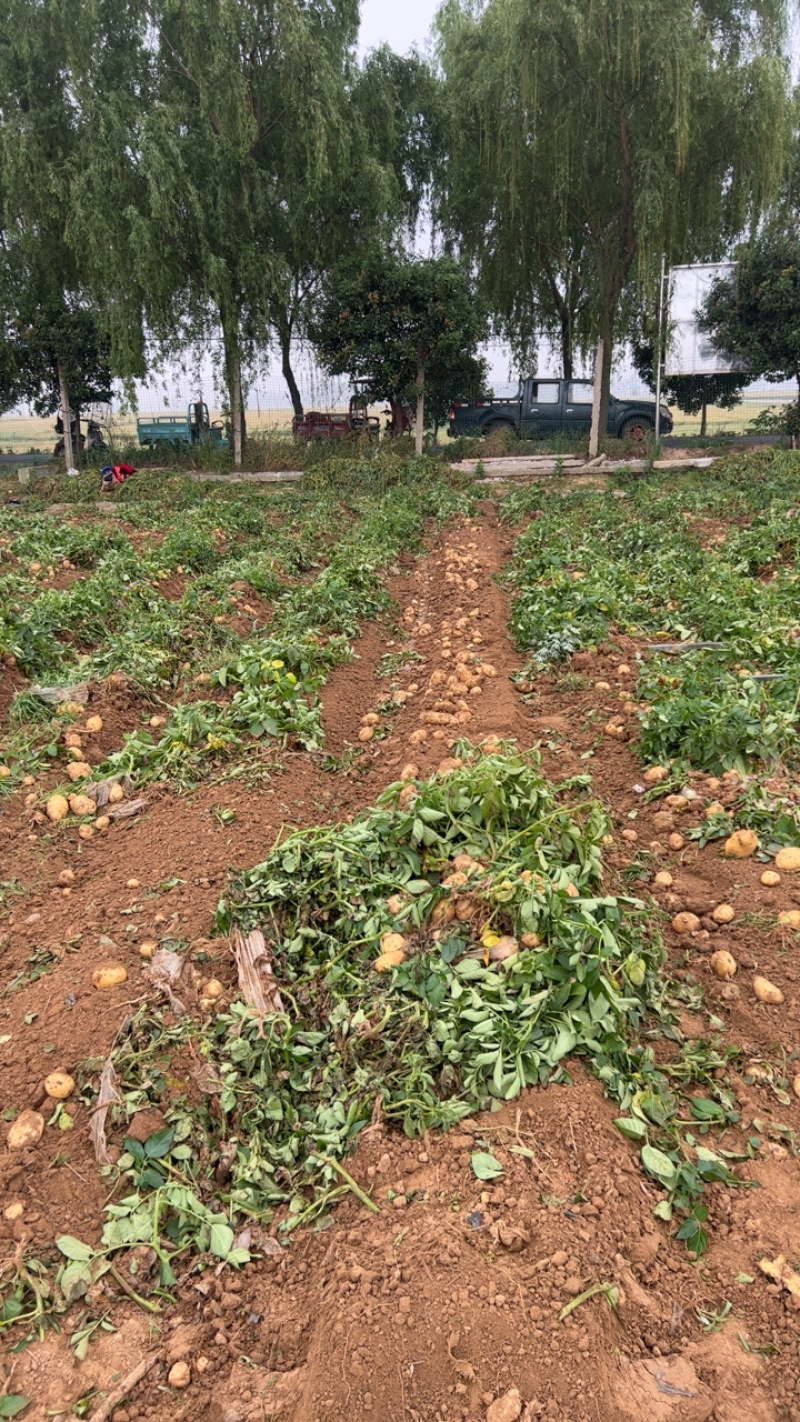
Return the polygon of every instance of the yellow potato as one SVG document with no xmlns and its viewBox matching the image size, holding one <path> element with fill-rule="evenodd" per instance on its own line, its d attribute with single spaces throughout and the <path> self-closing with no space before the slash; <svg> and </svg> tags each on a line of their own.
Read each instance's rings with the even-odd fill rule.
<svg viewBox="0 0 800 1422">
<path fill-rule="evenodd" d="M 668 778 L 670 773 L 668 767 L 658 766 L 651 766 L 644 773 L 643 779 L 646 784 L 651 785 L 659 784 Z"/>
<path fill-rule="evenodd" d="M 778 1005 L 784 1002 L 784 996 L 782 991 L 765 978 L 757 975 L 753 980 L 753 989 L 758 1000 L 767 1004 Z"/>
<path fill-rule="evenodd" d="M 795 872 L 800 870 L 800 848 L 792 847 L 785 847 L 778 852 L 775 859 L 776 867 L 780 870 L 787 872 Z"/>
<path fill-rule="evenodd" d="M 86 731 L 93 734 L 98 733 L 103 729 L 103 719 L 98 715 L 93 715 L 88 717 L 85 724 Z"/>
<path fill-rule="evenodd" d="M 781 875 L 772 870 L 765 870 L 760 877 L 760 881 L 764 886 L 771 887 L 777 886 L 781 881 Z"/>
<path fill-rule="evenodd" d="M 789 927 L 793 929 L 800 929 L 800 910 L 787 910 L 779 913 L 778 917 L 778 921 L 781 926 Z"/>
<path fill-rule="evenodd" d="M 434 908 L 431 914 L 430 922 L 435 926 L 440 927 L 452 922 L 456 915 L 456 909 L 454 904 L 450 899 L 446 899 L 439 902 Z"/>
<path fill-rule="evenodd" d="M 72 761 L 67 766 L 67 775 L 70 781 L 75 782 L 88 778 L 92 773 L 92 769 L 89 763 L 84 761 Z"/>
<path fill-rule="evenodd" d="M 116 783 L 110 787 L 108 798 L 109 803 L 113 804 L 117 804 L 123 801 L 125 797 L 124 791 L 121 785 Z"/>
<path fill-rule="evenodd" d="M 224 994 L 224 985 L 219 980 L 212 978 L 207 981 L 203 987 L 203 996 L 208 999 L 215 1001 Z"/>
<path fill-rule="evenodd" d="M 715 922 L 722 924 L 727 924 L 733 921 L 735 915 L 733 907 L 728 904 L 724 903 L 715 907 L 711 915 Z"/>
<path fill-rule="evenodd" d="M 498 962 L 505 961 L 519 953 L 519 942 L 512 936 L 504 935 L 489 950 L 491 961 Z"/>
<path fill-rule="evenodd" d="M 726 840 L 723 851 L 726 857 L 745 858 L 751 857 L 759 847 L 759 841 L 757 835 L 751 830 L 743 829 L 735 832 Z"/>
<path fill-rule="evenodd" d="M 110 817 L 106 815 L 100 815 L 95 821 L 95 827 L 100 830 L 105 830 L 110 826 L 111 822 Z M 91 826 L 83 826 L 80 828 L 86 828 L 91 829 Z"/>
<path fill-rule="evenodd" d="M 366 743 L 373 739 L 374 735 L 374 730 L 373 726 L 369 725 L 361 728 L 358 735 L 358 738 L 361 743 Z"/>
<path fill-rule="evenodd" d="M 673 877 L 668 871 L 660 871 L 655 876 L 653 881 L 655 886 L 661 888 L 670 888 L 674 883 Z"/>
<path fill-rule="evenodd" d="M 96 811 L 96 804 L 89 796 L 82 794 L 74 794 L 69 797 L 69 807 L 72 814 L 78 816 L 95 815 Z"/>
<path fill-rule="evenodd" d="M 126 968 L 121 964 L 109 964 L 95 969 L 92 974 L 92 981 L 95 988 L 103 990 L 109 989 L 120 985 L 126 981 L 128 976 Z"/>
<path fill-rule="evenodd" d="M 670 834 L 667 843 L 672 850 L 677 851 L 683 848 L 685 843 L 684 837 L 679 832 L 674 832 Z"/>
<path fill-rule="evenodd" d="M 47 1075 L 44 1081 L 44 1088 L 48 1096 L 57 1100 L 65 1100 L 72 1094 L 75 1088 L 75 1080 L 65 1072 L 55 1071 Z"/>
<path fill-rule="evenodd" d="M 28 1149 L 36 1145 L 42 1137 L 45 1123 L 44 1118 L 40 1113 L 32 1110 L 24 1110 L 11 1125 L 7 1137 L 7 1145 L 10 1150 L 23 1150 Z"/>
<path fill-rule="evenodd" d="M 46 803 L 46 814 L 48 819 L 55 823 L 62 821 L 69 813 L 69 804 L 67 800 L 63 795 L 57 794 L 53 794 L 48 799 Z"/>
<path fill-rule="evenodd" d="M 401 934 L 391 931 L 382 935 L 381 940 L 381 952 L 384 954 L 395 952 L 403 952 L 404 955 L 408 945 L 407 939 Z"/>
<path fill-rule="evenodd" d="M 402 949 L 397 948 L 383 952 L 374 962 L 373 966 L 376 971 L 381 972 L 386 972 L 400 965 L 405 961 L 406 955 Z"/>
<path fill-rule="evenodd" d="M 710 961 L 712 969 L 716 976 L 722 979 L 729 979 L 733 977 L 737 970 L 737 965 L 736 961 L 730 953 L 724 950 L 717 950 L 711 957 Z"/>
<path fill-rule="evenodd" d="M 419 777 L 419 766 L 412 762 L 408 762 L 403 767 L 399 778 L 403 781 L 412 781 Z"/>
<path fill-rule="evenodd" d="M 71 885 L 75 879 L 75 872 L 70 868 L 66 868 L 58 873 L 57 883 L 61 886 Z"/>
<path fill-rule="evenodd" d="M 671 925 L 674 931 L 680 934 L 687 934 L 695 932 L 700 929 L 700 919 L 693 913 L 684 911 L 676 914 L 672 921 Z"/>
<path fill-rule="evenodd" d="M 156 942 L 152 940 L 144 940 L 139 947 L 139 953 L 142 958 L 146 960 L 151 959 L 158 946 Z"/>
</svg>

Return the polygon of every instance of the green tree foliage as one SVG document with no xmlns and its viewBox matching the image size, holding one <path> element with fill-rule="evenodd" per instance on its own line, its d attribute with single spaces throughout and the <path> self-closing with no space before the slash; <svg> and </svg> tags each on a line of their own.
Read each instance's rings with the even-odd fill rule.
<svg viewBox="0 0 800 1422">
<path fill-rule="evenodd" d="M 333 163 L 314 188 L 298 182 L 296 174 L 288 173 L 285 196 L 277 213 L 274 242 L 280 261 L 276 271 L 275 291 L 270 303 L 270 320 L 281 354 L 282 370 L 296 416 L 303 415 L 303 405 L 290 360 L 293 338 L 307 335 L 324 276 L 340 262 L 342 252 L 367 248 L 383 235 L 389 238 L 398 227 L 411 228 L 419 215 L 439 151 L 441 132 L 437 111 L 439 86 L 427 64 L 416 56 L 402 57 L 383 46 L 368 56 L 361 70 L 348 65 L 341 82 L 347 97 L 345 144 L 340 162 Z"/>
<path fill-rule="evenodd" d="M 40 309 L 29 323 L 17 316 L 7 325 L 0 353 L 0 409 L 8 409 L 19 403 L 29 403 L 39 416 L 49 416 L 59 409 L 61 396 L 60 375 L 65 379 L 72 407 L 77 411 L 93 403 L 110 401 L 112 394 L 112 377 L 108 342 L 98 328 L 97 318 L 91 310 L 62 308 Z"/>
<path fill-rule="evenodd" d="M 709 405 L 730 411 L 741 403 L 743 389 L 753 380 L 750 372 L 732 371 L 709 374 L 687 375 L 662 375 L 661 392 L 667 403 L 676 405 L 684 414 L 701 416 L 700 436 L 704 437 L 707 432 L 707 413 Z M 633 349 L 634 364 L 641 379 L 654 392 L 656 387 L 654 368 L 655 348 L 653 342 L 634 342 Z"/>
<path fill-rule="evenodd" d="M 749 368 L 749 380 L 760 377 L 774 383 L 794 379 L 800 387 L 800 233 L 796 227 L 791 230 L 768 230 L 738 251 L 738 267 L 731 279 L 716 282 L 704 304 L 701 325 L 710 335 L 715 348 Z"/>
<path fill-rule="evenodd" d="M 322 364 L 333 374 L 346 374 L 366 383 L 365 392 L 369 400 L 416 399 L 416 453 L 422 453 L 426 386 L 455 380 L 462 385 L 470 368 L 479 384 L 485 373 L 476 348 L 486 332 L 485 317 L 475 297 L 472 282 L 462 268 L 449 257 L 413 261 L 392 252 L 375 252 L 357 266 L 336 273 L 324 293 L 312 335 Z"/>
<path fill-rule="evenodd" d="M 89 205 L 81 185 L 88 120 L 79 98 L 83 66 L 104 60 L 85 51 L 86 33 L 74 8 L 25 0 L 0 0 L 0 299 L 0 399 L 6 408 L 27 399 L 43 414 L 109 397 L 113 346 L 105 311 L 94 298 L 87 258 L 73 231 L 78 213 L 85 217 Z M 102 223 L 104 213 L 93 210 L 92 221 Z M 115 53 L 110 36 L 106 56 Z"/>
<path fill-rule="evenodd" d="M 618 0 L 606 5 L 573 4 L 570 0 L 491 0 L 482 8 L 463 0 L 448 0 L 439 15 L 440 53 L 448 97 L 450 160 L 441 175 L 440 219 L 479 269 L 483 291 L 500 322 L 518 331 L 526 317 L 550 330 L 559 313 L 551 282 L 565 299 L 570 276 L 575 288 L 566 305 L 578 318 L 578 344 L 605 339 L 601 428 L 605 423 L 614 341 L 623 323 L 625 296 L 651 283 L 662 253 L 682 262 L 710 254 L 756 219 L 781 184 L 788 108 L 788 74 L 782 47 L 785 28 L 784 0 L 726 0 L 720 5 L 694 0 Z"/>
<path fill-rule="evenodd" d="M 210 7 L 205 0 L 141 0 L 152 43 L 152 96 L 141 123 L 141 172 L 146 188 L 146 204 L 135 227 L 130 257 L 148 294 L 148 320 L 166 350 L 221 329 L 224 378 L 228 390 L 235 462 L 240 463 L 244 433 L 243 370 L 269 341 L 274 318 L 292 283 L 302 287 L 303 257 L 297 234 L 324 221 L 319 209 L 333 178 L 353 184 L 345 72 L 357 30 L 358 0 L 220 0 Z"/>
</svg>

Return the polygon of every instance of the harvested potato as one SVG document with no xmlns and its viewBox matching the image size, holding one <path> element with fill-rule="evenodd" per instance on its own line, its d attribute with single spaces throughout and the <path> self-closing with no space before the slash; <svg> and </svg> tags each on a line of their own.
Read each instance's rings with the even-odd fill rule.
<svg viewBox="0 0 800 1422">
<path fill-rule="evenodd" d="M 218 980 L 212 977 L 203 985 L 203 996 L 207 999 L 215 1001 L 223 995 L 224 991 L 224 985 Z"/>
<path fill-rule="evenodd" d="M 610 691 L 611 689 L 610 683 L 604 680 L 600 680 L 595 683 L 595 689 L 602 691 Z"/>
<path fill-rule="evenodd" d="M 504 935 L 490 948 L 489 953 L 491 961 L 496 962 L 503 962 L 518 954 L 519 950 L 519 941 L 510 935 Z"/>
<path fill-rule="evenodd" d="M 627 842 L 634 843 L 638 841 L 638 833 L 634 830 L 628 828 L 621 831 L 621 838 Z"/>
<path fill-rule="evenodd" d="M 401 934 L 391 931 L 382 935 L 381 940 L 381 953 L 388 953 L 399 951 L 405 952 L 408 945 L 408 940 Z"/>
<path fill-rule="evenodd" d="M 408 739 L 411 745 L 419 745 L 427 739 L 428 731 L 423 727 L 422 727 L 412 732 Z"/>
<path fill-rule="evenodd" d="M 674 931 L 680 934 L 687 934 L 695 932 L 700 929 L 700 919 L 693 913 L 686 911 L 682 911 L 674 916 L 671 926 Z"/>
<path fill-rule="evenodd" d="M 438 902 L 431 913 L 430 922 L 436 927 L 441 927 L 453 921 L 456 915 L 456 909 L 455 905 L 451 899 L 445 899 Z"/>
<path fill-rule="evenodd" d="M 734 910 L 732 906 L 726 903 L 723 903 L 716 906 L 711 915 L 715 922 L 722 924 L 727 924 L 732 922 L 735 916 Z"/>
<path fill-rule="evenodd" d="M 88 717 L 85 723 L 86 731 L 92 734 L 99 733 L 103 728 L 103 719 L 98 715 L 93 715 Z"/>
<path fill-rule="evenodd" d="M 736 831 L 726 840 L 723 851 L 725 856 L 744 859 L 752 856 L 759 847 L 758 837 L 753 831 L 746 829 Z"/>
<path fill-rule="evenodd" d="M 523 934 L 520 940 L 521 944 L 527 948 L 534 948 L 540 946 L 541 942 L 539 935 L 533 932 L 528 932 L 530 933 Z"/>
<path fill-rule="evenodd" d="M 631 675 L 631 668 L 626 664 L 621 664 L 617 667 L 616 674 L 619 677 L 623 677 Z"/>
<path fill-rule="evenodd" d="M 109 815 L 101 815 L 96 818 L 95 823 L 95 827 L 99 830 L 105 830 L 110 826 L 111 822 Z M 90 827 L 81 827 L 84 828 L 92 828 Z"/>
<path fill-rule="evenodd" d="M 75 1080 L 68 1074 L 61 1071 L 53 1071 L 44 1079 L 44 1088 L 47 1095 L 55 1100 L 66 1100 L 73 1092 L 75 1088 Z"/>
<path fill-rule="evenodd" d="M 149 940 L 144 940 L 139 947 L 139 953 L 142 958 L 149 961 L 158 947 L 157 941 Z"/>
<path fill-rule="evenodd" d="M 753 980 L 753 989 L 758 1000 L 766 1004 L 777 1005 L 783 1003 L 784 997 L 783 992 L 767 979 L 761 976 L 756 976 Z"/>
<path fill-rule="evenodd" d="M 400 780 L 405 781 L 411 781 L 417 779 L 419 775 L 419 766 L 412 762 L 408 762 L 403 767 L 400 774 Z"/>
<path fill-rule="evenodd" d="M 677 851 L 683 848 L 685 844 L 685 839 L 679 832 L 674 832 L 670 834 L 667 842 L 670 849 Z"/>
<path fill-rule="evenodd" d="M 794 847 L 785 847 L 778 852 L 775 859 L 776 867 L 780 870 L 787 872 L 797 872 L 800 868 L 800 848 Z"/>
<path fill-rule="evenodd" d="M 800 929 L 800 910 L 787 910 L 779 913 L 778 917 L 778 921 L 781 926 L 789 927 L 793 929 Z"/>
<path fill-rule="evenodd" d="M 68 886 L 75 882 L 75 872 L 70 868 L 65 868 L 59 872 L 57 881 L 60 886 Z"/>
<path fill-rule="evenodd" d="M 469 922 L 477 916 L 481 910 L 481 903 L 475 896 L 467 894 L 459 896 L 456 902 L 455 917 L 458 922 Z"/>
<path fill-rule="evenodd" d="M 760 877 L 760 882 L 767 887 L 776 887 L 781 881 L 781 875 L 772 870 L 765 870 Z"/>
<path fill-rule="evenodd" d="M 393 968 L 399 966 L 405 961 L 406 955 L 405 951 L 400 948 L 395 948 L 382 952 L 372 965 L 376 971 L 381 973 L 389 971 Z"/>
<path fill-rule="evenodd" d="M 92 981 L 95 988 L 102 990 L 107 990 L 122 984 L 127 980 L 127 971 L 123 964 L 110 964 L 95 968 L 92 974 Z"/>
<path fill-rule="evenodd" d="M 41 1114 L 32 1110 L 24 1110 L 11 1125 L 7 1137 L 7 1145 L 10 1150 L 23 1150 L 28 1149 L 38 1144 L 43 1134 L 45 1122 Z"/>
<path fill-rule="evenodd" d="M 716 976 L 726 980 L 731 978 L 735 975 L 738 966 L 734 958 L 731 953 L 725 950 L 718 950 L 712 954 L 710 961 L 712 969 Z"/>
<path fill-rule="evenodd" d="M 169 1372 L 167 1381 L 169 1386 L 176 1389 L 182 1390 L 188 1387 L 191 1381 L 191 1371 L 189 1365 L 184 1361 L 178 1361 L 172 1367 Z"/>
<path fill-rule="evenodd" d="M 78 829 L 78 837 L 87 841 L 92 839 L 94 836 L 94 826 L 87 824 L 81 824 Z"/>
<path fill-rule="evenodd" d="M 149 726 L 154 729 L 160 728 L 166 724 L 167 718 L 162 715 L 154 715 L 149 718 Z"/>
<path fill-rule="evenodd" d="M 673 876 L 667 871 L 659 871 L 654 878 L 654 885 L 659 888 L 669 888 L 674 884 Z"/>
<path fill-rule="evenodd" d="M 73 761 L 68 764 L 67 769 L 67 775 L 71 782 L 76 782 L 90 777 L 92 773 L 92 769 L 89 763 L 85 761 Z"/>
<path fill-rule="evenodd" d="M 78 750 L 82 749 L 82 740 L 81 735 L 73 731 L 65 732 L 63 739 L 65 747 Z"/>
<path fill-rule="evenodd" d="M 795 1096 L 800 1097 L 800 1075 L 796 1075 L 793 1079 L 792 1086 Z"/>
<path fill-rule="evenodd" d="M 376 713 L 370 712 L 361 717 L 361 726 L 375 726 L 379 724 L 380 718 Z"/>
<path fill-rule="evenodd" d="M 69 813 L 69 804 L 65 796 L 58 794 L 53 794 L 48 799 L 46 803 L 46 813 L 47 817 L 51 822 L 58 823 L 65 819 Z"/>
<path fill-rule="evenodd" d="M 567 883 L 565 892 L 569 898 L 580 898 L 580 892 L 577 886 L 572 883 Z"/>
<path fill-rule="evenodd" d="M 78 816 L 95 815 L 96 811 L 96 804 L 89 796 L 82 794 L 74 794 L 69 797 L 69 807 L 72 814 Z"/>
<path fill-rule="evenodd" d="M 374 736 L 374 727 L 371 725 L 361 727 L 357 737 L 361 743 L 366 743 L 372 740 Z"/>
<path fill-rule="evenodd" d="M 718 800 L 710 803 L 707 807 L 705 813 L 705 818 L 709 819 L 721 813 L 725 813 L 725 807 Z"/>
</svg>

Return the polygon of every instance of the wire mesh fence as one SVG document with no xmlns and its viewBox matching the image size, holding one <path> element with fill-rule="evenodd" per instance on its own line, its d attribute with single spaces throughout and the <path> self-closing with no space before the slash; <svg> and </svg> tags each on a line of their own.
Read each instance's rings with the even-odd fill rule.
<svg viewBox="0 0 800 1422">
<path fill-rule="evenodd" d="M 81 420 L 96 419 L 107 442 L 119 447 L 137 443 L 137 420 L 160 415 L 186 416 L 189 406 L 200 399 L 207 404 L 211 420 L 224 422 L 227 414 L 218 378 L 218 342 L 194 350 L 182 366 L 173 365 L 154 374 L 149 381 L 136 385 L 134 403 L 127 402 L 121 385 L 112 403 L 81 410 Z M 740 403 L 728 409 L 712 405 L 688 415 L 672 404 L 673 436 L 687 438 L 774 433 L 784 431 L 788 405 L 798 397 L 793 387 L 761 384 L 746 387 Z M 246 419 L 249 436 L 291 436 L 293 407 L 276 352 L 268 352 L 262 368 L 252 372 L 247 391 Z M 328 377 L 316 364 L 311 346 L 298 342 L 293 353 L 293 369 L 305 409 L 331 413 L 347 410 L 350 391 L 348 379 Z M 22 407 L 0 415 L 0 455 L 53 454 L 59 439 L 55 427 L 55 415 L 42 419 Z M 518 383 L 499 374 L 508 358 L 499 346 L 490 352 L 490 389 L 497 396 L 514 396 Z M 654 398 L 639 379 L 623 367 L 612 381 L 612 392 L 620 398 Z"/>
</svg>

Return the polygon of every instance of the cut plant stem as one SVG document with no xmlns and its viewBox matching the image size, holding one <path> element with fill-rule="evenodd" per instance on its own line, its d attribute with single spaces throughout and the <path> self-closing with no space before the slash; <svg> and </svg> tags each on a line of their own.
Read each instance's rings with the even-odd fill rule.
<svg viewBox="0 0 800 1422">
<path fill-rule="evenodd" d="M 563 1321 L 578 1307 L 593 1297 L 601 1293 L 605 1296 L 609 1305 L 613 1310 L 617 1307 L 619 1300 L 619 1289 L 614 1285 L 608 1282 L 602 1282 L 592 1286 L 571 1300 L 561 1311 L 559 1315 L 559 1322 Z"/>
<path fill-rule="evenodd" d="M 365 1192 L 341 1164 L 333 1157 L 322 1158 L 322 1162 L 335 1170 L 342 1178 L 353 1193 L 369 1210 L 376 1214 L 380 1213 L 379 1207 Z"/>
</svg>

